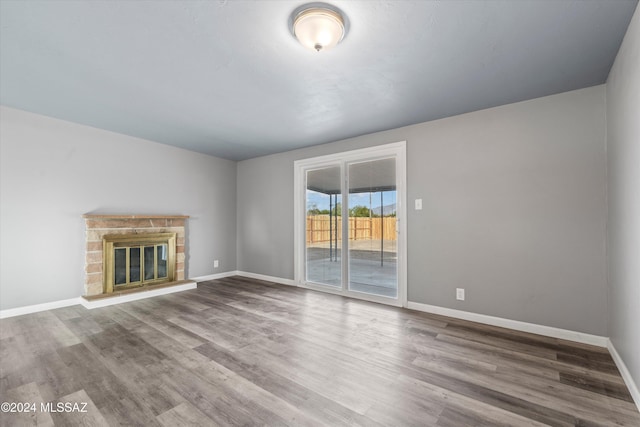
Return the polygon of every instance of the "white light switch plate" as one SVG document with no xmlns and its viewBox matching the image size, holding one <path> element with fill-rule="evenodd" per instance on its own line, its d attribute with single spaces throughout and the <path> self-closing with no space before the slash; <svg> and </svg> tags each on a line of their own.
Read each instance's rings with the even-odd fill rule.
<svg viewBox="0 0 640 427">
<path fill-rule="evenodd" d="M 422 199 L 415 199 L 415 210 L 422 210 Z"/>
</svg>

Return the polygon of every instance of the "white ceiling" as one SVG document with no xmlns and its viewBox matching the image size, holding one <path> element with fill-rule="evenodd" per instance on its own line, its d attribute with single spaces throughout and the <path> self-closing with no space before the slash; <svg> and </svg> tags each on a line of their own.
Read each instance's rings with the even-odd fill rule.
<svg viewBox="0 0 640 427">
<path fill-rule="evenodd" d="M 317 53 L 303 49 L 291 35 L 288 26 L 289 14 L 305 1 L 64 1 L 0 0 L 0 102 L 4 105 L 235 160 L 294 149 L 604 83 L 638 0 L 372 1 L 331 1 L 348 15 L 351 28 L 344 41 L 332 51 Z"/>
</svg>

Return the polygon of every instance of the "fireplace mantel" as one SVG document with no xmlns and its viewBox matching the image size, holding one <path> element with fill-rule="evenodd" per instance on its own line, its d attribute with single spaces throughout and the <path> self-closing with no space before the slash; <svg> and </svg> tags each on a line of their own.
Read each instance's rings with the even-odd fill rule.
<svg viewBox="0 0 640 427">
<path fill-rule="evenodd" d="M 101 214 L 84 214 L 82 217 L 86 219 L 187 219 L 190 217 L 187 215 L 123 215 Z"/>
<path fill-rule="evenodd" d="M 86 237 L 85 282 L 85 296 L 95 296 L 105 294 L 112 290 L 106 286 L 104 242 L 106 237 L 112 239 L 116 236 L 142 236 L 161 233 L 175 233 L 175 266 L 171 271 L 173 280 L 178 281 L 184 280 L 185 272 L 185 223 L 189 216 L 185 215 L 109 214 L 84 214 Z"/>
</svg>

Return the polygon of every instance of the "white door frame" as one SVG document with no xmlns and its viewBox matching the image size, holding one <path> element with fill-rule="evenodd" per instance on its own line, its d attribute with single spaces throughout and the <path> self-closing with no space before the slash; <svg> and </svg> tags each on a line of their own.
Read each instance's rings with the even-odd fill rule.
<svg viewBox="0 0 640 427">
<path fill-rule="evenodd" d="M 407 232 L 406 175 L 406 141 L 394 143 L 294 161 L 294 281 L 297 286 L 350 297 L 397 306 L 407 307 Z M 343 275 L 343 286 L 339 288 L 315 284 L 307 281 L 305 272 L 306 266 L 305 260 L 306 238 L 306 170 L 340 165 L 341 171 L 341 183 L 346 186 L 346 176 L 345 167 L 349 162 L 377 160 L 394 156 L 396 160 L 396 189 L 397 229 L 398 235 L 397 246 L 398 254 L 397 275 L 398 295 L 397 299 L 380 296 L 349 290 Z M 341 261 L 343 274 L 346 270 L 347 256 L 343 255 Z M 343 202 L 349 195 L 343 190 L 342 207 L 347 205 Z M 343 227 L 343 243 L 349 241 L 344 236 L 348 231 Z"/>
</svg>

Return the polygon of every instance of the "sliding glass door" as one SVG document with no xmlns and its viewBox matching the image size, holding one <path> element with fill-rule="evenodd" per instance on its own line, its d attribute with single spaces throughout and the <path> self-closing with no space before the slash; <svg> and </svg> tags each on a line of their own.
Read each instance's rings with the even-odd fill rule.
<svg viewBox="0 0 640 427">
<path fill-rule="evenodd" d="M 306 245 L 306 281 L 336 287 L 342 287 L 342 258 L 341 213 L 342 197 L 340 184 L 341 180 L 341 166 L 331 166 L 306 171 L 306 237 L 305 241 Z"/>
<path fill-rule="evenodd" d="M 405 269 L 401 268 L 404 264 L 404 236 L 399 229 L 404 210 L 404 142 L 360 150 L 296 162 L 296 281 L 298 285 L 361 298 L 401 305 L 405 296 Z"/>
<path fill-rule="evenodd" d="M 349 180 L 348 215 L 349 238 L 348 243 L 348 264 L 349 290 L 387 297 L 396 298 L 398 289 L 397 266 L 397 237 L 396 223 L 397 208 L 396 197 L 397 193 L 395 157 L 347 164 Z"/>
</svg>

